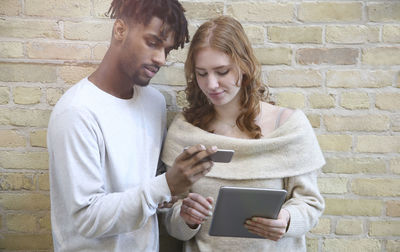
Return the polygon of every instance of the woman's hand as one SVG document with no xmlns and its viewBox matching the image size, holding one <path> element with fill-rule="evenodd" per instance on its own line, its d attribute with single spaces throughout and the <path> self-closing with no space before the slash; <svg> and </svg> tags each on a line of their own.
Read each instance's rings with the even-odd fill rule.
<svg viewBox="0 0 400 252">
<path fill-rule="evenodd" d="M 206 221 L 208 217 L 212 215 L 212 212 L 211 212 L 213 200 L 211 197 L 204 198 L 204 197 L 196 193 L 191 193 L 184 199 L 183 199 L 180 211 L 180 215 L 184 220 L 188 226 L 194 229 L 198 227 L 198 225 Z"/>
<path fill-rule="evenodd" d="M 290 219 L 290 215 L 288 211 L 282 208 L 277 219 L 270 219 L 259 217 L 254 217 L 250 220 L 246 220 L 245 226 L 249 232 L 253 233 L 270 240 L 277 241 L 283 237 L 287 230 L 289 223 Z"/>
</svg>

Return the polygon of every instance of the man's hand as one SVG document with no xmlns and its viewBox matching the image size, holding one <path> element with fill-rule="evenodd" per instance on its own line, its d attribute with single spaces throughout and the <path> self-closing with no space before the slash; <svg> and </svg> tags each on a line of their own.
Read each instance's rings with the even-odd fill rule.
<svg viewBox="0 0 400 252">
<path fill-rule="evenodd" d="M 282 208 L 276 220 L 259 217 L 254 217 L 250 220 L 246 220 L 245 226 L 249 232 L 253 233 L 265 238 L 275 241 L 277 241 L 283 237 L 287 230 L 288 225 L 290 220 L 290 215 L 288 211 Z"/>
<path fill-rule="evenodd" d="M 212 160 L 204 159 L 217 151 L 217 147 L 213 146 L 205 149 L 205 146 L 198 144 L 200 145 L 193 146 L 183 151 L 175 160 L 172 166 L 166 173 L 166 179 L 172 195 L 178 195 L 187 191 L 196 181 L 205 176 L 209 172 L 213 165 Z"/>
<path fill-rule="evenodd" d="M 182 202 L 180 211 L 180 215 L 188 226 L 194 229 L 200 224 L 202 224 L 208 217 L 212 215 L 212 212 L 211 212 L 213 200 L 211 197 L 204 198 L 204 197 L 196 193 L 190 193 Z"/>
</svg>

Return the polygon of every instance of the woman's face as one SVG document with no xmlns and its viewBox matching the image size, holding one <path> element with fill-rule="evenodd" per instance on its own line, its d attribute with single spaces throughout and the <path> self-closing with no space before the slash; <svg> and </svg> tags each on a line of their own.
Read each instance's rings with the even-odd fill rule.
<svg viewBox="0 0 400 252">
<path fill-rule="evenodd" d="M 234 64 L 230 56 L 220 51 L 207 47 L 197 51 L 194 57 L 196 79 L 199 86 L 202 91 L 215 106 L 220 106 L 239 101 L 239 94 L 241 83 L 241 76 L 239 72 L 239 68 Z"/>
</svg>

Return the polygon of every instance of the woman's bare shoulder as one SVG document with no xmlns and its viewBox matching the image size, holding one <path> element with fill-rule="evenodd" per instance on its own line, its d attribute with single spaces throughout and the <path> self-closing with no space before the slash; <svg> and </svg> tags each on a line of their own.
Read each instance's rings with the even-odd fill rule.
<svg viewBox="0 0 400 252">
<path fill-rule="evenodd" d="M 295 111 L 294 109 L 277 106 L 269 103 L 263 102 L 261 103 L 262 107 L 262 116 L 265 118 L 269 118 L 274 119 L 271 121 L 277 121 L 279 122 L 278 127 L 286 122 Z"/>
<path fill-rule="evenodd" d="M 281 125 L 287 121 L 295 111 L 295 110 L 288 108 L 281 107 L 281 109 L 283 109 L 282 113 L 281 111 L 280 121 L 279 125 Z"/>
</svg>

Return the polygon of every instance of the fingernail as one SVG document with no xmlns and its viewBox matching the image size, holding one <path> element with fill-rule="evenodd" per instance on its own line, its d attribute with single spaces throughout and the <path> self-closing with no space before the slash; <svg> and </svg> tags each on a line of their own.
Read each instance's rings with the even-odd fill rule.
<svg viewBox="0 0 400 252">
<path fill-rule="evenodd" d="M 212 209 L 212 205 L 209 205 L 209 209 L 211 210 Z"/>
<path fill-rule="evenodd" d="M 210 148 L 214 151 L 217 151 L 218 150 L 217 146 L 213 146 Z"/>
<path fill-rule="evenodd" d="M 249 220 L 248 219 L 245 223 L 249 225 L 251 224 L 251 221 Z"/>
<path fill-rule="evenodd" d="M 207 148 L 205 146 L 201 144 L 200 146 L 202 150 L 205 150 Z"/>
<path fill-rule="evenodd" d="M 209 216 L 212 216 L 213 214 L 210 210 L 208 213 Z"/>
</svg>

